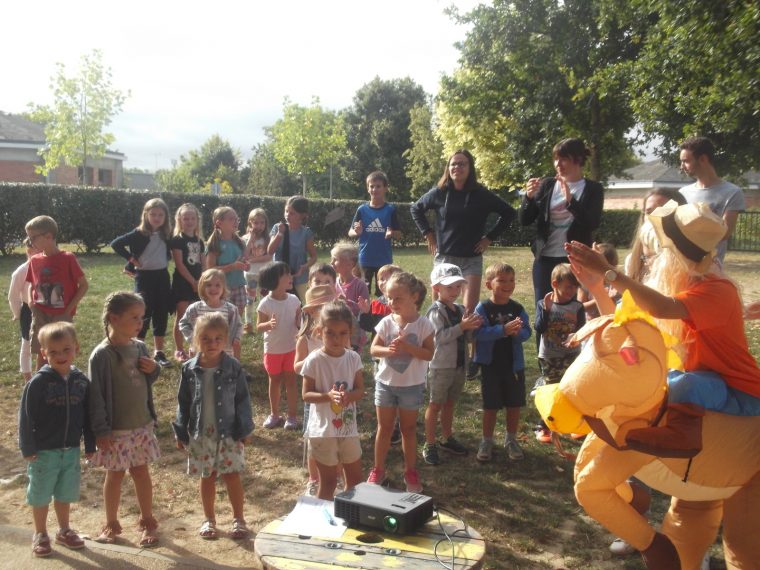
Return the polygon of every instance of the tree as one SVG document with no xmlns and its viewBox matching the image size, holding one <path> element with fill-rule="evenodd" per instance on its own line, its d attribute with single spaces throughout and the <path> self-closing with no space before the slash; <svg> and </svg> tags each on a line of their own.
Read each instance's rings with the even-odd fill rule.
<svg viewBox="0 0 760 570">
<path fill-rule="evenodd" d="M 282 164 L 278 162 L 274 155 L 271 140 L 253 147 L 253 153 L 249 162 L 250 173 L 248 177 L 248 191 L 255 194 L 277 196 L 290 196 L 300 191 L 300 184 L 297 178 L 289 174 Z"/>
<path fill-rule="evenodd" d="M 390 185 L 394 192 L 394 199 L 405 200 L 409 198 L 412 184 L 406 174 L 406 160 L 403 153 L 411 147 L 410 130 L 410 111 L 417 105 L 425 105 L 427 98 L 424 89 L 409 78 L 384 80 L 377 77 L 358 90 L 354 97 L 352 106 L 345 111 L 345 116 L 348 145 L 352 153 L 347 162 L 348 175 L 356 188 L 364 190 L 366 176 L 372 171 L 379 169 L 385 172 L 389 179 Z"/>
<path fill-rule="evenodd" d="M 111 68 L 103 66 L 101 50 L 94 50 L 89 54 L 82 56 L 77 76 L 67 77 L 64 63 L 57 63 L 57 72 L 51 79 L 51 88 L 54 101 L 52 105 L 30 105 L 29 115 L 32 120 L 44 124 L 46 146 L 39 152 L 45 162 L 35 169 L 44 175 L 62 164 L 81 168 L 80 183 L 93 182 L 86 179 L 88 159 L 102 157 L 116 138 L 105 130 L 114 116 L 119 113 L 128 94 L 112 87 Z"/>
<path fill-rule="evenodd" d="M 465 146 L 474 152 L 481 179 L 489 186 L 505 188 L 524 182 L 530 176 L 552 172 L 551 149 L 556 142 L 571 135 L 584 139 L 595 152 L 589 166 L 590 177 L 602 180 L 630 165 L 632 140 L 627 135 L 636 124 L 628 100 L 627 77 L 622 73 L 604 73 L 610 63 L 634 58 L 638 48 L 613 18 L 600 22 L 597 0 L 495 0 L 492 6 L 481 5 L 463 17 L 453 10 L 453 17 L 472 26 L 460 48 L 460 66 L 452 75 L 443 78 L 437 102 L 439 129 L 446 153 Z"/>
<path fill-rule="evenodd" d="M 315 97 L 309 107 L 299 106 L 286 98 L 283 107 L 283 117 L 267 130 L 272 142 L 272 150 L 275 157 L 285 168 L 289 174 L 301 177 L 303 195 L 307 192 L 307 175 L 325 173 L 346 151 L 346 136 L 342 120 L 333 112 L 323 109 L 319 103 L 319 98 Z"/>
<path fill-rule="evenodd" d="M 716 143 L 719 172 L 736 175 L 745 170 L 760 167 L 760 95 L 760 3 L 743 0 L 681 0 L 677 2 L 662 0 L 604 0 L 604 20 L 622 18 L 632 37 L 643 46 L 637 60 L 617 63 L 614 68 L 616 73 L 629 75 L 633 80 L 629 92 L 635 116 L 647 141 L 659 141 L 658 154 L 673 157 L 682 139 L 694 135 L 708 136 Z"/>
<path fill-rule="evenodd" d="M 436 184 L 445 166 L 446 161 L 443 155 L 443 146 L 433 129 L 433 115 L 431 104 L 415 106 L 410 112 L 410 147 L 402 154 L 407 161 L 405 173 L 411 182 L 410 197 L 416 199 Z"/>
<path fill-rule="evenodd" d="M 191 150 L 187 156 L 182 155 L 177 163 L 169 170 L 162 170 L 157 173 L 156 180 L 159 187 L 167 191 L 182 192 L 188 192 L 209 191 L 212 184 L 216 183 L 220 184 L 224 193 L 232 193 L 240 191 L 243 186 L 241 182 L 241 163 L 240 154 L 237 149 L 233 149 L 228 141 L 215 134 L 205 141 L 198 150 Z"/>
</svg>

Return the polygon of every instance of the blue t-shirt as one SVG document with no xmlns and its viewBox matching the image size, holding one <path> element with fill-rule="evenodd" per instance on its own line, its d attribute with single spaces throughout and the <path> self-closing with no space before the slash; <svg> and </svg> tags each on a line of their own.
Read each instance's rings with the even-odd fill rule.
<svg viewBox="0 0 760 570">
<path fill-rule="evenodd" d="M 381 208 L 372 207 L 368 202 L 358 208 L 352 222 L 352 226 L 357 221 L 361 221 L 363 230 L 359 237 L 359 262 L 362 267 L 378 268 L 392 262 L 392 253 L 391 240 L 384 237 L 388 229 L 395 230 L 400 229 L 395 205 L 386 202 Z"/>
<path fill-rule="evenodd" d="M 288 264 L 292 272 L 296 272 L 300 266 L 307 262 L 308 258 L 308 253 L 306 249 L 306 242 L 313 238 L 313 232 L 308 226 L 302 226 L 298 229 L 294 231 L 291 227 L 289 234 L 290 252 L 289 259 L 284 259 L 283 247 L 284 243 L 284 238 L 280 243 L 273 257 L 273 261 L 283 261 Z M 308 282 L 308 271 L 293 279 L 294 286 Z M 277 234 L 277 230 L 278 224 L 274 224 L 270 233 L 273 239 Z"/>
<path fill-rule="evenodd" d="M 235 240 L 220 240 L 220 251 L 217 256 L 216 265 L 221 266 L 233 263 L 241 258 L 243 250 Z M 226 273 L 226 282 L 228 289 L 234 289 L 246 285 L 246 281 L 243 270 L 233 270 Z"/>
</svg>

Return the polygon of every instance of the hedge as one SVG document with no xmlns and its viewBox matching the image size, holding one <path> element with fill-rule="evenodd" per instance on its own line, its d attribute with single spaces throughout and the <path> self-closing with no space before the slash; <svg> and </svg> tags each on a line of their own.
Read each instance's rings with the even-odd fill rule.
<svg viewBox="0 0 760 570">
<path fill-rule="evenodd" d="M 202 213 L 205 234 L 210 234 L 212 211 L 221 205 L 231 206 L 241 217 L 241 231 L 245 230 L 246 215 L 252 208 L 261 207 L 270 215 L 270 224 L 279 221 L 284 210 L 285 198 L 253 195 L 231 195 L 189 194 L 136 190 L 122 190 L 88 187 L 14 183 L 0 183 L 0 253 L 7 255 L 19 245 L 24 235 L 24 224 L 34 216 L 45 214 L 52 216 L 59 223 L 59 242 L 77 244 L 86 252 L 99 251 L 115 237 L 129 231 L 138 224 L 143 205 L 149 198 L 158 197 L 164 199 L 173 213 L 181 203 L 190 202 L 196 205 Z M 345 237 L 355 210 L 363 201 L 343 199 L 310 199 L 310 212 L 309 225 L 315 230 L 317 247 L 330 247 L 338 240 Z M 633 210 L 613 210 L 605 212 L 597 236 L 598 241 L 607 241 L 619 246 L 628 246 L 640 212 Z M 399 204 L 399 218 L 403 236 L 398 245 L 403 247 L 420 245 L 424 242 L 411 218 L 408 204 Z M 499 241 L 502 246 L 528 246 L 535 235 L 535 227 L 521 227 L 516 221 L 507 230 Z"/>
</svg>

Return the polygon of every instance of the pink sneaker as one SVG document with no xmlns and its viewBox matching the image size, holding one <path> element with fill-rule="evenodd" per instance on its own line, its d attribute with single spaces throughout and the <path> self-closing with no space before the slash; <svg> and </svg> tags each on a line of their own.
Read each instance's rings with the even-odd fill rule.
<svg viewBox="0 0 760 570">
<path fill-rule="evenodd" d="M 422 493 L 423 488 L 420 482 L 418 471 L 415 469 L 410 469 L 405 472 L 404 476 L 404 480 L 406 484 L 406 488 L 407 492 L 414 493 Z"/>
<path fill-rule="evenodd" d="M 274 415 L 269 415 L 266 419 L 262 424 L 265 429 L 273 429 L 282 425 L 284 421 L 282 417 Z"/>
<path fill-rule="evenodd" d="M 386 478 L 385 471 L 381 469 L 377 468 L 373 468 L 370 472 L 367 482 L 379 485 L 381 485 L 385 482 Z"/>
</svg>

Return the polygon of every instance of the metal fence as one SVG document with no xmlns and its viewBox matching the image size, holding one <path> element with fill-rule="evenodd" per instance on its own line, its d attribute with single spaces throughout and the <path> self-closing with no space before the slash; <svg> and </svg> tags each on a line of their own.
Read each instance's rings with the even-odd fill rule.
<svg viewBox="0 0 760 570">
<path fill-rule="evenodd" d="M 728 249 L 734 251 L 739 251 L 760 252 L 760 211 L 748 211 L 739 213 L 736 226 L 728 245 Z"/>
</svg>

